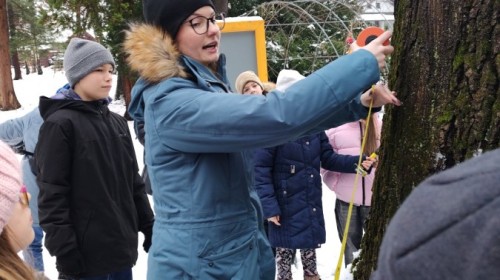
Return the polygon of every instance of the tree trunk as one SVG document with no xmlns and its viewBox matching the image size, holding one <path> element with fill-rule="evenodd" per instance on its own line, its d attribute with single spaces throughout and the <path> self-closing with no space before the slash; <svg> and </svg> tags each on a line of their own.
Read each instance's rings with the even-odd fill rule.
<svg viewBox="0 0 500 280">
<path fill-rule="evenodd" d="M 20 63 L 19 58 L 19 54 L 17 50 L 14 50 L 12 56 L 12 63 L 14 70 L 14 80 L 18 80 L 22 79 L 22 75 Z"/>
<path fill-rule="evenodd" d="M 37 59 L 36 64 L 37 62 L 37 71 L 38 75 L 43 75 L 43 70 L 40 63 L 40 59 Z"/>
<path fill-rule="evenodd" d="M 37 72 L 36 59 L 37 58 L 33 59 L 32 58 L 31 68 L 31 72 L 35 73 Z"/>
<path fill-rule="evenodd" d="M 18 19 L 16 15 L 13 10 L 11 3 L 10 2 L 7 4 L 8 20 L 10 34 L 10 38 L 14 38 L 16 34 L 16 23 L 18 23 Z M 22 76 L 17 48 L 14 47 L 12 51 L 11 57 L 12 59 L 12 65 L 14 69 L 14 80 L 18 80 L 22 79 Z"/>
<path fill-rule="evenodd" d="M 0 0 L 0 110 L 10 110 L 19 108 L 20 106 L 14 91 L 11 70 L 10 56 L 9 49 L 9 35 L 8 28 L 7 11 L 6 0 Z"/>
<path fill-rule="evenodd" d="M 500 103 L 499 82 L 500 62 L 499 57 L 500 27 L 499 23 L 500 2 L 496 0 L 432 1 L 424 0 L 397 0 L 395 7 L 395 23 L 392 43 L 396 49 L 391 59 L 390 87 L 397 92 L 404 105 L 398 108 L 389 108 L 384 118 L 381 158 L 374 185 L 371 214 L 361 248 L 362 252 L 353 279 L 368 279 L 376 266 L 379 249 L 386 226 L 398 207 L 417 184 L 430 175 L 453 166 L 477 154 L 500 147 Z"/>
<path fill-rule="evenodd" d="M 120 75 L 120 73 L 118 74 L 117 89 L 117 96 L 119 96 L 123 95 L 125 102 L 126 109 L 124 115 L 124 117 L 128 120 L 132 120 L 132 119 L 128 112 L 128 107 L 130 103 L 131 99 L 131 90 L 134 83 L 130 76 Z"/>
</svg>

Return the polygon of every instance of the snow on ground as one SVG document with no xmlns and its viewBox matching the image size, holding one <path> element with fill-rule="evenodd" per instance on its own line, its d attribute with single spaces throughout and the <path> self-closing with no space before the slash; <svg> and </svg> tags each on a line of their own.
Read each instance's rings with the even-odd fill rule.
<svg viewBox="0 0 500 280">
<path fill-rule="evenodd" d="M 39 96 L 51 96 L 61 87 L 67 82 L 63 72 L 55 72 L 50 68 L 43 68 L 44 75 L 31 74 L 26 76 L 23 70 L 23 79 L 14 81 L 14 86 L 17 98 L 23 107 L 12 111 L 0 111 L 0 123 L 12 118 L 19 117 L 29 112 L 38 105 Z M 340 251 L 340 243 L 336 228 L 334 209 L 335 194 L 323 184 L 323 204 L 327 235 L 327 241 L 321 248 L 317 249 L 317 256 L 318 270 L 322 279 L 333 279 Z M 143 236 L 139 233 L 139 257 L 136 265 L 133 269 L 134 279 L 139 280 L 146 279 L 147 265 L 147 254 L 143 251 L 142 246 Z M 50 256 L 47 250 L 44 249 L 45 273 L 51 279 L 57 279 L 57 272 L 55 268 L 55 258 Z M 129 126 L 134 138 L 134 144 L 139 166 L 142 170 L 143 164 L 143 147 L 135 138 L 132 122 L 129 122 Z M 294 279 L 299 280 L 303 279 L 300 257 L 298 255 L 297 260 L 297 264 L 292 267 Z M 125 108 L 123 100 L 115 100 L 110 105 L 111 110 L 123 115 Z M 345 280 L 351 280 L 352 276 L 346 269 L 342 269 L 340 279 Z M 112 89 L 110 96 L 113 97 L 116 89 L 116 77 L 114 78 L 115 84 Z"/>
</svg>

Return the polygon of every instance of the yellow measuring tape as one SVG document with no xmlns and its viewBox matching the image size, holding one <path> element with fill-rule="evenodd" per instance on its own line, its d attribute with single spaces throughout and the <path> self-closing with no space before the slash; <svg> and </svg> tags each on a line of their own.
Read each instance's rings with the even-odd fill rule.
<svg viewBox="0 0 500 280">
<path fill-rule="evenodd" d="M 343 257 L 345 250 L 347 239 L 348 232 L 352 213 L 353 204 L 358 184 L 357 184 L 360 173 L 356 172 L 354 183 L 353 191 L 351 197 L 348 210 L 347 219 L 343 235 L 342 244 L 340 253 L 337 265 L 335 272 L 335 280 L 339 280 L 341 268 L 343 261 Z M 357 166 L 361 166 L 362 158 L 363 153 L 367 137 L 369 125 L 366 125 L 365 131 L 362 142 L 361 148 L 360 155 Z M 372 99 L 369 108 L 366 124 L 368 124 L 370 120 L 373 102 L 373 97 Z M 374 84 L 371 89 L 372 93 L 374 92 Z"/>
</svg>

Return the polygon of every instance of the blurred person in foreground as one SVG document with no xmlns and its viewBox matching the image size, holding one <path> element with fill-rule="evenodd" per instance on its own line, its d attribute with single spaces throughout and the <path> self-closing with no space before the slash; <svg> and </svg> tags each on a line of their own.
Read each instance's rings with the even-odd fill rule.
<svg viewBox="0 0 500 280">
<path fill-rule="evenodd" d="M 35 235 L 32 226 L 33 222 L 29 205 L 30 196 L 22 183 L 21 166 L 13 150 L 5 143 L 0 140 L 0 279 L 11 280 L 38 280 L 47 279 L 42 273 L 37 272 L 19 257 L 18 252 L 25 249 L 33 240 Z"/>
<path fill-rule="evenodd" d="M 38 207 L 38 199 L 39 188 L 36 182 L 36 168 L 34 165 L 34 152 L 38 139 L 40 126 L 44 123 L 37 106 L 35 109 L 20 117 L 8 120 L 0 124 L 0 140 L 4 141 L 12 147 L 18 146 L 15 152 L 23 155 L 21 162 L 23 176 L 23 180 L 28 192 L 35 198 L 30 201 L 30 207 L 33 220 L 33 228 L 35 235 L 33 242 L 23 251 L 23 257 L 30 265 L 38 271 L 43 273 L 45 269 L 43 258 L 43 245 L 42 243 L 44 235 L 43 231 L 39 224 Z M 65 95 L 69 88 L 69 84 L 60 88 L 52 98 L 59 99 L 66 99 Z"/>
<path fill-rule="evenodd" d="M 378 258 L 377 270 L 372 274 L 372 280 L 426 280 L 451 279 L 462 280 L 477 279 L 498 279 L 500 272 L 500 173 L 498 169 L 500 160 L 500 148 L 466 161 L 450 169 L 441 172 L 426 179 L 410 193 L 391 220 L 383 238 Z"/>
</svg>

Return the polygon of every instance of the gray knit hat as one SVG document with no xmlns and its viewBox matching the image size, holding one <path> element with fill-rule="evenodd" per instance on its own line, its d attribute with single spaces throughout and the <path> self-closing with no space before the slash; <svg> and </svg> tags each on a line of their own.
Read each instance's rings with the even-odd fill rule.
<svg viewBox="0 0 500 280">
<path fill-rule="evenodd" d="M 64 60 L 63 64 L 66 76 L 70 85 L 73 88 L 75 84 L 79 82 L 83 78 L 98 67 L 105 64 L 111 64 L 115 69 L 115 63 L 110 51 L 100 44 L 96 42 L 79 38 L 72 38 L 64 54 Z"/>
</svg>

